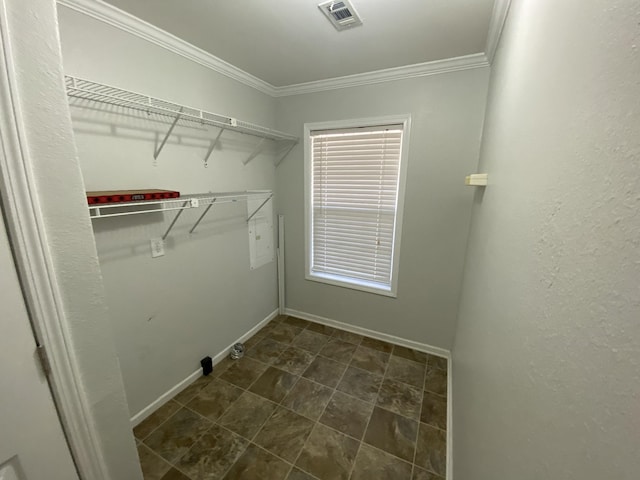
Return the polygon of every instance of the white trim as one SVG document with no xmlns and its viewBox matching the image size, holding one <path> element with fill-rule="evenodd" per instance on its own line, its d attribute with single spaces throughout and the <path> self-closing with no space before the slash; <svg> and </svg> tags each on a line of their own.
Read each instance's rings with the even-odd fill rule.
<svg viewBox="0 0 640 480">
<path fill-rule="evenodd" d="M 5 217 L 10 233 L 16 263 L 30 316 L 38 342 L 46 347 L 51 373 L 48 378 L 76 465 L 82 478 L 96 480 L 106 480 L 110 478 L 102 453 L 98 434 L 92 419 L 90 404 L 84 390 L 76 358 L 66 339 L 71 337 L 67 329 L 62 297 L 57 285 L 35 182 L 22 110 L 21 100 L 18 93 L 14 59 L 11 49 L 12 38 L 5 1 L 0 1 L 0 114 L 0 189 L 5 210 Z"/>
<path fill-rule="evenodd" d="M 284 215 L 278 215 L 278 232 L 277 255 L 277 266 L 278 288 L 278 297 L 279 313 L 284 315 L 285 303 L 286 286 L 285 279 L 285 219 Z"/>
<path fill-rule="evenodd" d="M 450 354 L 447 363 L 448 370 L 447 371 L 447 433 L 446 431 L 447 439 L 446 464 L 446 476 L 447 480 L 453 480 L 453 403 L 453 382 L 452 378 L 453 374 L 453 358 Z"/>
<path fill-rule="evenodd" d="M 181 56 L 237 81 L 271 96 L 275 96 L 275 87 L 268 83 L 221 59 L 149 23 L 100 0 L 57 0 L 58 4 L 71 9 L 119 29 Z"/>
<path fill-rule="evenodd" d="M 512 0 L 496 0 L 492 14 L 488 33 L 486 47 L 485 46 L 486 57 L 489 63 L 492 65 L 495 55 L 504 27 L 510 6 Z"/>
<path fill-rule="evenodd" d="M 202 374 L 202 369 L 198 369 L 177 384 L 161 395 L 155 400 L 130 418 L 131 425 L 132 429 L 138 425 L 157 410 L 168 401 L 192 383 L 196 381 Z"/>
<path fill-rule="evenodd" d="M 373 285 L 369 284 L 373 282 L 370 282 L 354 280 L 350 282 L 343 281 L 339 275 L 319 274 L 311 272 L 307 269 L 304 279 L 334 286 L 376 294 L 393 298 L 397 298 L 397 293 L 394 291 Z M 309 252 L 310 243 L 310 239 L 305 245 L 305 250 Z M 310 254 L 307 252 L 307 258 L 310 262 Z"/>
<path fill-rule="evenodd" d="M 485 53 L 480 53 L 363 73 L 291 85 L 276 87 L 198 47 L 136 17 L 100 0 L 57 0 L 58 4 L 100 21 L 154 44 L 273 97 L 282 97 L 345 88 L 439 74 L 484 67 L 490 65 Z"/>
<path fill-rule="evenodd" d="M 359 86 L 406 79 L 440 74 L 490 66 L 484 52 L 470 55 L 392 68 L 310 82 L 280 87 L 275 87 L 275 97 L 280 97 L 304 94 Z"/>
<path fill-rule="evenodd" d="M 183 380 L 158 397 L 157 399 L 134 415 L 130 418 L 132 428 L 139 424 L 159 408 L 189 385 L 198 379 L 202 374 L 202 370 L 198 369 Z M 237 342 L 243 342 L 250 338 L 265 325 L 279 315 L 279 310 L 276 309 L 247 332 L 213 357 L 213 364 L 216 365 L 229 355 L 230 348 Z"/>
<path fill-rule="evenodd" d="M 320 316 L 292 309 L 286 307 L 285 314 L 316 323 L 333 327 L 350 332 L 380 340 L 396 345 L 402 346 L 433 355 L 449 359 L 451 355 L 449 350 L 419 342 L 372 330 Z"/>
<path fill-rule="evenodd" d="M 304 184 L 305 226 L 305 278 L 308 280 L 367 292 L 395 298 L 397 293 L 400 263 L 400 255 L 406 182 L 408 167 L 411 132 L 411 114 L 406 114 L 310 123 L 304 123 Z M 311 167 L 311 147 L 310 134 L 314 130 L 342 129 L 386 125 L 403 124 L 403 134 L 398 187 L 398 198 L 396 210 L 394 239 L 392 257 L 391 285 L 389 290 L 378 288 L 365 282 L 349 282 L 312 273 L 310 269 L 311 256 L 312 228 L 311 220 L 312 208 L 310 193 L 312 176 Z"/>
</svg>

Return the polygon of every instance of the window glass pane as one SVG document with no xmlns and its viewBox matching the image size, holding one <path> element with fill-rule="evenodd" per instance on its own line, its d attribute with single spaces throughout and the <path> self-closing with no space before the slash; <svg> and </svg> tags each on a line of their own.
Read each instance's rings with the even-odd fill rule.
<svg viewBox="0 0 640 480">
<path fill-rule="evenodd" d="M 311 245 L 310 274 L 326 275 L 341 281 L 365 282 L 383 289 L 391 288 L 400 165 L 403 134 L 401 125 L 389 125 L 359 129 L 311 131 Z"/>
</svg>

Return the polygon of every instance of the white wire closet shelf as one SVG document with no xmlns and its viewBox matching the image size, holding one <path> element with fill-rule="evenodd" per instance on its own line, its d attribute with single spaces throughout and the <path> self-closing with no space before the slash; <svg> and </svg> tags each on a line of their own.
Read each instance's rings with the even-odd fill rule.
<svg viewBox="0 0 640 480">
<path fill-rule="evenodd" d="M 217 135 L 210 145 L 205 158 L 206 163 L 224 131 L 231 131 L 253 136 L 261 139 L 251 154 L 244 162 L 246 164 L 258 155 L 262 149 L 264 139 L 285 144 L 284 152 L 276 162 L 276 167 L 298 142 L 299 137 L 231 117 L 205 111 L 168 101 L 73 76 L 66 75 L 65 80 L 68 98 L 82 102 L 101 103 L 157 115 L 174 119 L 163 140 L 154 152 L 154 158 L 158 157 L 176 125 L 204 125 L 216 127 L 220 129 Z M 83 105 L 77 103 L 73 105 Z"/>
<path fill-rule="evenodd" d="M 259 206 L 246 219 L 248 223 L 272 197 L 273 193 L 267 190 L 255 190 L 257 191 L 222 192 L 186 195 L 176 198 L 147 201 L 105 204 L 93 204 L 88 206 L 91 219 L 103 218 L 165 212 L 172 211 L 178 212 L 161 238 L 166 239 L 184 210 L 203 207 L 203 211 L 189 231 L 192 234 L 210 210 L 214 205 L 248 200 L 250 198 L 262 200 Z"/>
</svg>

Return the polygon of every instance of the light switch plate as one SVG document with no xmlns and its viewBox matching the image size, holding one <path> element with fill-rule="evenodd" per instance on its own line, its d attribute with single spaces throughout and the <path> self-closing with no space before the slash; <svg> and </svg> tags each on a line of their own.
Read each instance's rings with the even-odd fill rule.
<svg viewBox="0 0 640 480">
<path fill-rule="evenodd" d="M 164 246 L 164 240 L 161 238 L 153 238 L 150 240 L 151 250 L 151 254 L 152 258 L 155 258 L 160 257 L 165 255 Z"/>
</svg>

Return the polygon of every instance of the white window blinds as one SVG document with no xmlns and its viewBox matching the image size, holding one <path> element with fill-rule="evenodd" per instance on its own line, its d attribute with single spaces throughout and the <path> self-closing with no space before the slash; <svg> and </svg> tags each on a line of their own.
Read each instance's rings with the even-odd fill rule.
<svg viewBox="0 0 640 480">
<path fill-rule="evenodd" d="M 387 125 L 374 127 L 311 132 L 311 215 L 311 256 L 310 273 L 387 290 L 391 290 L 393 263 L 393 257 L 403 132 L 403 125 Z"/>
</svg>

